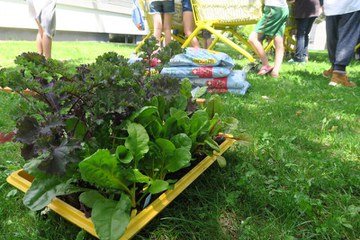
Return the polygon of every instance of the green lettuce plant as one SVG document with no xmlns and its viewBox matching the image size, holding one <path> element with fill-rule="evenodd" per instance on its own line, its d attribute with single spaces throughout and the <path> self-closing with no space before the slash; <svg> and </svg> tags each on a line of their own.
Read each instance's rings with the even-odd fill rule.
<svg viewBox="0 0 360 240">
<path fill-rule="evenodd" d="M 222 111 L 223 107 L 219 96 L 212 96 L 202 108 L 196 105 L 191 95 L 191 83 L 187 80 L 182 81 L 157 74 L 151 74 L 150 64 L 156 41 L 152 38 L 144 44 L 140 56 L 142 60 L 130 64 L 127 59 L 113 52 L 105 53 L 97 58 L 93 64 L 74 66 L 52 59 L 48 60 L 35 53 L 25 53 L 14 59 L 18 67 L 0 70 L 0 85 L 9 86 L 24 98 L 28 106 L 21 117 L 17 119 L 17 128 L 15 132 L 15 140 L 23 144 L 22 153 L 24 159 L 29 160 L 23 168 L 35 177 L 31 186 L 24 196 L 24 204 L 32 210 L 41 210 L 51 202 L 54 197 L 77 193 L 81 203 L 91 210 L 91 217 L 100 239 L 118 239 L 124 232 L 130 220 L 131 211 L 139 211 L 151 201 L 152 196 L 172 188 L 178 177 L 174 173 L 192 166 L 198 159 L 219 150 L 219 145 L 215 139 L 219 132 L 227 132 L 238 124 L 235 118 L 223 118 Z M 156 55 L 162 62 L 156 67 L 159 71 L 172 56 L 183 51 L 178 44 L 172 43 Z M 34 95 L 25 95 L 23 89 L 29 89 Z"/>
</svg>

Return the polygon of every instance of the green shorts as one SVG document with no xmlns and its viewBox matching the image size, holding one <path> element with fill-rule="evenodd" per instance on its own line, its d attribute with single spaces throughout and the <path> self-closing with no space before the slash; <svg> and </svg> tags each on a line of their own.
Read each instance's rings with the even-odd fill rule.
<svg viewBox="0 0 360 240">
<path fill-rule="evenodd" d="M 258 22 L 255 27 L 255 32 L 260 33 L 267 36 L 283 36 L 284 34 L 286 24 L 289 13 L 289 11 L 287 7 L 283 8 L 279 7 L 266 6 L 265 5 L 263 14 L 261 18 Z"/>
</svg>

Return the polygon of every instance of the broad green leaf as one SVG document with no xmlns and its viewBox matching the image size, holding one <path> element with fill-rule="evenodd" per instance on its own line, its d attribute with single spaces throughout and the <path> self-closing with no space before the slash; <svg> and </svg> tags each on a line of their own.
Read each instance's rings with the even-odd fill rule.
<svg viewBox="0 0 360 240">
<path fill-rule="evenodd" d="M 69 179 L 65 180 L 61 178 L 47 176 L 47 178 L 35 178 L 27 192 L 25 194 L 23 201 L 24 205 L 34 211 L 40 210 L 47 206 L 56 196 L 61 195 L 68 194 L 72 192 L 76 192 L 79 190 L 75 190 L 71 187 L 71 183 L 75 180 L 73 179 Z"/>
<path fill-rule="evenodd" d="M 222 156 L 216 156 L 216 158 L 217 162 L 221 168 L 225 168 L 226 166 L 226 159 Z"/>
<path fill-rule="evenodd" d="M 183 110 L 178 109 L 173 107 L 171 107 L 170 110 L 170 116 L 172 116 L 178 119 L 185 117 L 188 117 L 187 113 Z"/>
<path fill-rule="evenodd" d="M 186 110 L 188 103 L 188 98 L 185 97 L 180 95 L 175 95 L 173 99 L 172 104 L 171 106 L 178 109 L 182 110 Z"/>
<path fill-rule="evenodd" d="M 162 156 L 163 154 L 160 149 L 160 148 L 155 142 L 151 141 L 149 143 L 149 152 L 146 156 L 146 159 L 143 159 L 145 160 L 141 162 L 141 166 L 139 166 L 139 169 L 146 172 L 147 170 L 151 170 L 151 172 L 158 172 L 163 166 L 163 161 L 164 157 Z M 154 176 L 149 174 L 151 173 L 150 172 L 148 172 L 149 176 L 152 177 Z"/>
<path fill-rule="evenodd" d="M 171 136 L 175 133 L 179 132 L 178 129 L 177 125 L 177 121 L 176 117 L 171 116 L 167 118 L 165 123 L 162 127 L 162 136 L 167 138 Z"/>
<path fill-rule="evenodd" d="M 185 111 L 173 108 L 170 109 L 171 117 L 176 119 L 177 128 L 180 129 L 184 130 L 182 131 L 187 131 L 189 128 L 190 123 L 190 119 Z"/>
<path fill-rule="evenodd" d="M 210 99 L 207 101 L 206 102 L 206 110 L 208 114 L 208 115 L 211 119 L 217 112 L 220 116 L 223 114 L 224 110 L 224 105 L 220 96 L 218 95 L 212 95 Z"/>
<path fill-rule="evenodd" d="M 184 148 L 177 148 L 179 149 L 175 149 L 172 154 L 171 154 L 164 159 L 165 163 L 165 169 L 166 169 L 170 172 L 175 172 L 181 169 L 190 165 L 191 157 L 192 157 L 190 151 Z"/>
<path fill-rule="evenodd" d="M 193 97 L 193 99 L 196 99 L 201 97 L 207 93 L 207 88 L 209 87 L 205 86 L 202 86 L 204 87 L 201 87 L 198 89 Z"/>
<path fill-rule="evenodd" d="M 169 187 L 169 183 L 166 181 L 161 180 L 157 179 L 153 181 L 152 180 L 151 185 L 149 189 L 149 192 L 152 194 L 156 194 L 164 191 L 168 189 Z"/>
<path fill-rule="evenodd" d="M 192 88 L 192 84 L 190 80 L 187 78 L 185 78 L 181 83 L 181 87 L 180 92 L 183 96 L 187 98 L 191 98 L 192 97 L 191 92 Z"/>
<path fill-rule="evenodd" d="M 191 118 L 189 133 L 192 139 L 192 141 L 196 141 L 197 137 L 203 133 L 208 133 L 208 128 L 210 123 L 209 118 L 206 112 L 202 110 L 199 110 L 195 112 Z"/>
<path fill-rule="evenodd" d="M 148 184 L 151 180 L 151 178 L 150 177 L 145 175 L 141 173 L 139 169 L 128 169 L 127 179 L 133 182 L 141 183 L 145 183 Z"/>
<path fill-rule="evenodd" d="M 94 224 L 96 231 L 101 240 L 118 240 L 122 235 L 125 231 L 129 223 L 130 219 L 131 203 L 130 199 L 127 195 L 123 194 L 118 202 L 116 201 L 104 198 L 95 202 L 92 209 L 92 215 L 91 219 Z"/>
<path fill-rule="evenodd" d="M 220 117 L 216 112 L 213 117 L 210 121 L 209 132 L 210 135 L 212 136 L 219 135 L 217 134 L 221 131 L 225 131 L 222 128 L 222 122 Z"/>
<path fill-rule="evenodd" d="M 190 151 L 192 146 L 192 141 L 190 137 L 184 133 L 179 133 L 171 138 L 171 142 L 175 145 L 176 148 L 180 148 L 181 147 L 186 149 Z"/>
<path fill-rule="evenodd" d="M 209 147 L 217 152 L 221 151 L 220 150 L 219 146 L 216 141 L 215 141 L 210 137 L 208 137 L 204 142 L 205 144 L 209 146 Z"/>
<path fill-rule="evenodd" d="M 157 141 L 155 141 L 157 145 L 158 145 L 161 150 L 161 152 L 165 154 L 165 156 L 170 154 L 176 149 L 174 144 L 169 140 L 161 138 L 157 139 L 155 140 Z"/>
<path fill-rule="evenodd" d="M 151 123 L 155 119 L 158 114 L 158 110 L 157 107 L 153 106 L 146 106 L 141 109 L 133 114 L 131 117 L 131 119 L 135 122 L 141 123 L 144 126 L 146 126 Z"/>
<path fill-rule="evenodd" d="M 131 120 L 134 120 L 148 117 L 152 115 L 157 112 L 157 107 L 153 106 L 146 106 L 140 109 L 140 110 L 135 112 L 131 117 Z"/>
<path fill-rule="evenodd" d="M 125 177 L 121 169 L 118 165 L 118 162 L 115 156 L 111 154 L 108 150 L 100 149 L 89 157 L 85 159 L 79 163 L 79 170 L 81 174 L 82 179 L 96 185 L 100 187 L 111 188 L 123 190 L 128 190 L 127 186 L 129 182 L 125 180 Z"/>
<path fill-rule="evenodd" d="M 159 120 L 155 121 L 152 121 L 146 128 L 149 136 L 153 137 L 154 138 L 159 138 L 161 135 L 162 130 L 163 126 L 159 121 Z"/>
<path fill-rule="evenodd" d="M 157 107 L 160 119 L 162 120 L 164 119 L 165 111 L 165 106 L 167 105 L 165 100 L 163 96 L 154 96 L 156 97 L 152 98 L 151 103 L 153 106 Z"/>
<path fill-rule="evenodd" d="M 125 142 L 125 147 L 130 150 L 134 157 L 134 159 L 137 163 L 140 159 L 144 157 L 144 155 L 148 152 L 149 148 L 148 144 L 149 142 L 149 137 L 145 129 L 142 125 L 134 123 L 132 123 L 128 125 L 128 129 L 127 130 L 129 134 Z"/>
<path fill-rule="evenodd" d="M 133 159 L 134 158 L 132 154 L 125 146 L 121 145 L 117 147 L 116 152 L 116 156 L 119 160 L 121 162 L 125 164 L 126 164 L 130 163 Z"/>
<path fill-rule="evenodd" d="M 99 193 L 99 192 L 95 190 L 91 190 L 89 191 L 88 191 L 81 193 L 79 197 L 79 201 L 89 208 L 93 208 L 93 206 L 97 200 L 105 199 L 104 198 L 104 196 Z"/>
</svg>

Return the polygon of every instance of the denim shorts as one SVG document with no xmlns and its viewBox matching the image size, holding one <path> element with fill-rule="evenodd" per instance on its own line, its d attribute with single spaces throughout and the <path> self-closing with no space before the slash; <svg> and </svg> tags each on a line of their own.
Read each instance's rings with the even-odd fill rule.
<svg viewBox="0 0 360 240">
<path fill-rule="evenodd" d="M 190 0 L 182 0 L 182 4 L 183 12 L 190 11 L 192 12 L 192 6 Z"/>
<path fill-rule="evenodd" d="M 174 1 L 155 1 L 150 3 L 150 14 L 162 13 L 166 13 L 173 14 L 175 13 L 175 6 Z"/>
</svg>

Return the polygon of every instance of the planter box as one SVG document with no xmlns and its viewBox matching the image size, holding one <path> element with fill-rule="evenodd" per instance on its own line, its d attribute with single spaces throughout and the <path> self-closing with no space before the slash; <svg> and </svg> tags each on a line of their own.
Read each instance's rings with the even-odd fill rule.
<svg viewBox="0 0 360 240">
<path fill-rule="evenodd" d="M 183 191 L 213 163 L 216 161 L 216 155 L 221 155 L 236 141 L 229 137 L 220 145 L 220 152 L 205 158 L 193 168 L 185 175 L 181 179 L 177 181 L 173 190 L 169 190 L 163 193 L 148 206 L 136 215 L 132 217 L 130 222 L 124 234 L 120 239 L 123 240 L 132 238 L 137 233 Z M 84 216 L 84 213 L 61 200 L 55 197 L 48 206 L 49 208 L 74 224 L 88 232 L 94 236 L 98 237 L 91 219 Z M 14 172 L 7 178 L 7 182 L 22 191 L 25 192 L 30 188 L 33 177 L 26 173 L 23 169 L 19 170 Z"/>
</svg>

